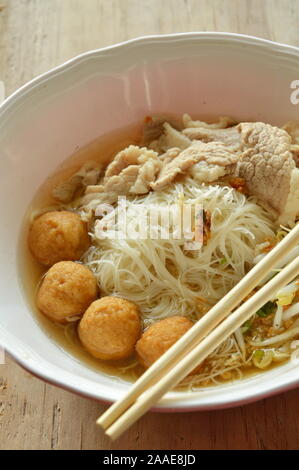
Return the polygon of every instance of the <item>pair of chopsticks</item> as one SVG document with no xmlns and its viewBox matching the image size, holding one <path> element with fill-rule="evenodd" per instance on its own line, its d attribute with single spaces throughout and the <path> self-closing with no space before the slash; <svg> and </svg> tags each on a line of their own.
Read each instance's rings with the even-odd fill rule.
<svg viewBox="0 0 299 470">
<path fill-rule="evenodd" d="M 174 387 L 209 355 L 214 350 L 269 300 L 274 297 L 275 293 L 295 278 L 299 273 L 299 256 L 270 280 L 251 297 L 232 313 L 233 309 L 271 272 L 288 253 L 292 249 L 299 244 L 299 222 L 280 243 L 273 249 L 255 266 L 249 271 L 247 275 L 181 338 L 140 377 L 124 397 L 115 403 L 96 421 L 102 427 L 107 435 L 113 439 L 118 437 L 146 412 L 167 392 Z"/>
</svg>

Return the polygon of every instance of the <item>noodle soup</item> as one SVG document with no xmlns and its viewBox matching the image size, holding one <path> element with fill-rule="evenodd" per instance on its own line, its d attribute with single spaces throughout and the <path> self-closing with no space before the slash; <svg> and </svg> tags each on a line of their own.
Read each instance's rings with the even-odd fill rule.
<svg viewBox="0 0 299 470">
<path fill-rule="evenodd" d="M 193 120 L 185 114 L 182 119 L 146 118 L 144 128 L 140 125 L 105 136 L 73 155 L 41 189 L 29 209 L 22 245 L 22 269 L 25 287 L 38 320 L 50 336 L 66 350 L 88 366 L 120 379 L 133 381 L 177 340 L 242 278 L 250 268 L 278 243 L 296 221 L 299 202 L 293 188 L 299 179 L 295 161 L 297 145 L 290 123 L 283 130 L 263 123 L 235 123 L 231 118 L 221 118 L 213 124 Z M 193 389 L 243 378 L 247 375 L 268 369 L 289 359 L 296 349 L 296 339 L 299 335 L 298 282 L 295 281 L 279 293 L 209 356 L 180 386 Z M 62 214 L 76 214 L 89 233 L 89 246 L 78 256 L 63 248 L 60 243 L 74 245 L 75 225 L 72 221 L 72 237 L 64 231 L 67 223 Z M 99 289 L 82 310 L 81 303 L 85 283 L 73 284 L 79 264 L 89 269 Z M 283 174 L 274 182 L 289 187 L 287 194 L 273 195 L 273 176 L 269 176 L 269 165 L 274 167 L 277 157 L 289 162 L 288 173 Z M 41 227 L 51 227 L 51 234 L 37 232 L 36 241 L 29 251 L 28 235 L 43 214 L 45 219 Z M 42 258 L 36 250 L 41 239 L 59 245 Z M 249 170 L 256 162 L 256 154 L 267 163 L 256 166 L 260 181 L 253 181 Z M 48 297 L 38 302 L 42 284 Z M 72 280 L 71 293 L 65 289 Z M 299 246 L 289 257 L 298 255 Z M 35 259 L 46 260 L 44 266 Z M 74 274 L 63 272 L 68 267 Z M 190 221 L 184 226 L 188 212 Z M 73 311 L 74 297 L 77 303 Z"/>
</svg>

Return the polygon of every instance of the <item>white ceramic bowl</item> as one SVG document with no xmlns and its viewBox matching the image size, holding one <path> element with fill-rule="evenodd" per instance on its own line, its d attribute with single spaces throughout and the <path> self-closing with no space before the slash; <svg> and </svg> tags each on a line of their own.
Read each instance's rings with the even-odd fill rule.
<svg viewBox="0 0 299 470">
<path fill-rule="evenodd" d="M 241 120 L 262 120 L 278 125 L 298 116 L 299 106 L 291 103 L 291 82 L 299 78 L 299 49 L 251 37 L 224 33 L 188 33 L 183 34 L 142 38 L 81 55 L 29 82 L 6 100 L 0 108 L 0 191 L 1 283 L 0 342 L 21 365 L 43 379 L 83 395 L 100 400 L 113 401 L 121 397 L 129 385 L 124 382 L 118 382 L 87 367 L 71 356 L 50 340 L 39 326 L 28 308 L 21 286 L 17 257 L 17 245 L 24 213 L 37 189 L 65 158 L 100 135 L 142 119 L 146 115 L 162 112 L 183 113 L 208 116 L 231 115 Z M 290 363 L 272 371 L 238 382 L 192 393 L 169 393 L 159 405 L 159 409 L 185 410 L 227 407 L 255 400 L 297 386 L 299 382 L 299 367 Z"/>
</svg>

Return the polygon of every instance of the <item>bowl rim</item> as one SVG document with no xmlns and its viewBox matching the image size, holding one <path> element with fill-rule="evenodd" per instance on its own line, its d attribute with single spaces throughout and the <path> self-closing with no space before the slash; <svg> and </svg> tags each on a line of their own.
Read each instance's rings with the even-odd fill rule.
<svg viewBox="0 0 299 470">
<path fill-rule="evenodd" d="M 4 114 L 10 107 L 14 105 L 23 94 L 33 89 L 42 82 L 63 71 L 76 64 L 76 65 L 96 55 L 104 55 L 112 51 L 125 49 L 131 46 L 146 44 L 151 42 L 160 43 L 172 42 L 179 40 L 222 40 L 227 42 L 243 44 L 259 48 L 263 48 L 269 51 L 286 53 L 288 51 L 299 58 L 299 47 L 272 41 L 254 36 L 224 32 L 198 32 L 188 32 L 159 35 L 147 35 L 131 39 L 101 48 L 95 49 L 79 54 L 57 66 L 35 77 L 17 89 L 0 104 L 0 116 Z M 163 402 L 151 410 L 156 411 L 172 411 L 179 412 L 227 408 L 241 405 L 259 400 L 295 388 L 299 385 L 299 374 L 298 377 L 288 378 L 273 386 L 269 385 L 268 389 L 262 388 L 249 391 L 240 398 L 223 398 L 220 393 L 218 402 L 208 403 L 189 404 L 185 401 L 181 401 L 177 403 L 173 400 Z M 80 389 L 80 386 L 72 385 L 66 385 L 65 381 L 61 378 L 57 378 L 54 373 L 42 367 L 37 363 L 33 363 L 25 358 L 15 350 L 13 342 L 7 336 L 6 340 L 1 338 L 2 344 L 9 355 L 21 366 L 35 376 L 49 383 L 82 396 L 106 403 L 113 403 L 108 399 L 106 394 L 101 394 L 100 388 L 97 394 Z M 0 332 L 4 330 L 0 326 Z"/>
<path fill-rule="evenodd" d="M 280 52 L 291 51 L 299 56 L 299 47 L 270 40 L 254 36 L 236 33 L 224 32 L 215 32 L 211 31 L 205 32 L 187 32 L 167 34 L 141 36 L 100 48 L 90 50 L 77 55 L 52 68 L 47 71 L 40 74 L 19 87 L 0 103 L 0 114 L 16 100 L 21 93 L 28 91 L 46 78 L 49 78 L 57 73 L 66 69 L 70 66 L 85 60 L 95 55 L 102 54 L 106 54 L 107 52 L 126 47 L 151 42 L 149 41 L 160 42 L 173 41 L 179 39 L 214 39 L 227 41 L 231 40 L 235 43 L 245 44 L 258 47 L 263 46 L 273 51 Z"/>
</svg>

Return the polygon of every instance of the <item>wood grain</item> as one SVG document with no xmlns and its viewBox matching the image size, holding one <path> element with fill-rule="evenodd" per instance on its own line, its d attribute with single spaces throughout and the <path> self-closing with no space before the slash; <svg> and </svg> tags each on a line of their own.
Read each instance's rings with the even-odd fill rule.
<svg viewBox="0 0 299 470">
<path fill-rule="evenodd" d="M 254 35 L 299 46 L 299 0 L 71 0 L 0 0 L 0 79 L 5 82 L 8 94 L 33 77 L 84 51 L 108 45 L 141 35 L 172 33 L 186 31 L 226 31 Z M 44 383 L 23 370 L 10 358 L 6 356 L 6 365 L 0 365 L 0 449 L 214 449 L 299 449 L 299 389 L 248 406 L 219 411 L 182 414 L 149 414 L 142 419 L 124 436 L 115 443 L 110 443 L 95 426 L 96 417 L 102 412 L 104 406 Z"/>
</svg>

